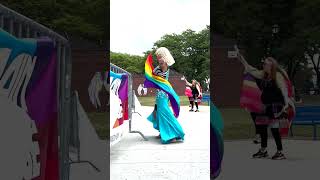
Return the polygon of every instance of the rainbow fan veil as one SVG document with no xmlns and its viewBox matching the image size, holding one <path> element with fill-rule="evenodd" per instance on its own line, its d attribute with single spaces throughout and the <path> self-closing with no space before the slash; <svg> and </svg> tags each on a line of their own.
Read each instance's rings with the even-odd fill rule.
<svg viewBox="0 0 320 180">
<path fill-rule="evenodd" d="M 240 95 L 240 106 L 250 112 L 258 113 L 262 113 L 264 108 L 264 106 L 261 100 L 261 95 L 262 93 L 257 84 L 256 80 L 253 76 L 248 73 L 244 75 L 242 87 Z M 289 129 L 291 125 L 291 123 L 295 115 L 295 107 L 291 105 L 289 105 L 288 114 L 288 121 L 282 121 L 281 120 L 282 124 L 280 128 L 280 132 L 282 137 L 288 136 Z M 293 89 L 290 81 L 288 80 L 285 82 L 287 87 L 289 98 L 291 98 L 293 94 L 292 93 L 292 89 Z"/>
<path fill-rule="evenodd" d="M 210 173 L 213 178 L 215 178 L 220 174 L 221 170 L 221 165 L 223 157 L 224 150 L 223 137 L 223 120 L 221 114 L 217 108 L 212 102 L 210 105 L 210 122 L 211 126 L 210 133 L 211 138 L 210 149 Z"/>
<path fill-rule="evenodd" d="M 174 113 L 175 117 L 178 118 L 180 111 L 180 99 L 178 95 L 177 95 L 169 81 L 153 73 L 154 68 L 152 64 L 153 61 L 152 58 L 151 54 L 149 54 L 145 63 L 145 75 L 146 79 L 144 83 L 144 86 L 147 88 L 155 88 L 164 91 L 169 97 L 170 102 Z"/>
</svg>

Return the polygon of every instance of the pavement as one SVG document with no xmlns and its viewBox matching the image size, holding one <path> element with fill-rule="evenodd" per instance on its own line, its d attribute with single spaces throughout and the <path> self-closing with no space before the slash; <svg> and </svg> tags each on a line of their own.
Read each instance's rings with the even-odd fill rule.
<svg viewBox="0 0 320 180">
<path fill-rule="evenodd" d="M 78 104 L 79 128 L 80 150 L 80 161 L 87 161 L 93 164 L 93 165 L 100 170 L 98 171 L 92 166 L 88 163 L 85 162 L 81 163 L 75 163 L 71 165 L 70 170 L 70 174 L 69 179 L 72 180 L 107 180 L 107 168 L 109 167 L 107 147 L 107 140 L 100 140 L 94 128 L 84 110 L 82 106 Z M 78 161 L 77 156 L 74 152 L 70 152 L 70 158 L 74 161 Z"/>
<path fill-rule="evenodd" d="M 320 176 L 320 141 L 304 140 L 297 140 L 287 139 L 283 141 L 284 153 L 287 159 L 285 160 L 271 160 L 270 158 L 266 159 L 252 159 L 252 154 L 256 153 L 261 145 L 254 145 L 251 140 L 229 141 L 225 141 L 224 157 L 222 167 L 222 171 L 220 175 L 216 180 L 234 180 L 238 179 L 249 180 L 282 180 L 286 179 L 291 180 L 318 180 Z M 268 143 L 268 149 L 269 157 L 273 156 L 276 150 L 275 143 L 271 137 Z"/>
<path fill-rule="evenodd" d="M 178 120 L 185 132 L 185 141 L 181 143 L 176 143 L 164 145 L 156 138 L 159 134 L 152 126 L 152 125 L 145 117 L 151 113 L 154 107 L 136 107 L 141 116 L 136 113 L 133 114 L 132 129 L 140 131 L 148 138 L 148 141 L 144 141 L 142 137 L 136 133 L 127 133 L 122 140 L 110 148 L 110 179 L 115 180 L 200 180 L 208 180 L 210 176 L 210 122 L 210 108 L 207 106 L 200 106 L 200 112 L 189 112 L 189 107 L 185 106 L 182 106 Z"/>
</svg>

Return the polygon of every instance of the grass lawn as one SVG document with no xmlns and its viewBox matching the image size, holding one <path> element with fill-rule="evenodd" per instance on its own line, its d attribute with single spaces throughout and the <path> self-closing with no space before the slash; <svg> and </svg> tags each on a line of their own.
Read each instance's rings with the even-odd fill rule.
<svg viewBox="0 0 320 180">
<path fill-rule="evenodd" d="M 153 96 L 149 96 L 151 97 L 138 97 L 138 99 L 140 102 L 142 106 L 154 106 L 155 104 L 155 97 Z M 180 105 L 183 106 L 187 106 L 191 103 L 189 103 L 189 99 L 185 96 L 179 96 L 180 100 Z M 207 106 L 209 104 L 206 102 L 200 104 L 203 105 Z"/>
<path fill-rule="evenodd" d="M 100 138 L 100 139 L 104 140 L 108 138 L 109 138 L 109 124 L 107 120 L 109 117 L 109 110 L 108 112 L 100 113 L 96 112 L 90 113 L 88 113 L 88 116 L 92 123 L 97 133 Z"/>
<path fill-rule="evenodd" d="M 255 132 L 253 122 L 251 118 L 249 113 L 244 110 L 240 108 L 219 108 L 223 117 L 224 121 L 224 140 L 246 139 L 254 137 Z M 300 126 L 293 126 L 293 130 L 294 138 L 300 139 L 312 139 L 313 135 L 313 127 L 311 126 L 304 126 L 298 125 Z M 296 105 L 298 106 L 309 105 L 320 105 L 320 96 L 304 96 L 302 97 L 303 103 L 299 104 Z M 320 132 L 320 126 L 316 131 Z M 320 137 L 319 134 L 318 137 Z"/>
<path fill-rule="evenodd" d="M 224 140 L 246 139 L 254 137 L 254 127 L 249 113 L 244 110 L 240 108 L 219 108 L 222 114 L 224 121 Z M 109 136 L 109 124 L 106 117 L 109 117 L 109 112 L 104 113 L 88 113 L 88 116 L 97 132 L 98 136 L 102 139 L 107 139 Z M 312 139 L 313 133 L 313 126 L 304 126 L 298 125 L 300 126 L 293 126 L 294 138 Z M 303 103 L 297 105 L 297 106 L 308 105 L 320 105 L 320 96 L 302 96 Z M 138 99 L 143 106 L 154 106 L 155 101 L 155 97 L 139 97 Z M 184 96 L 180 96 L 181 105 L 184 106 L 190 105 L 189 104 L 188 98 Z M 316 131 L 320 132 L 320 126 Z M 207 103 L 203 103 L 202 105 L 207 105 Z"/>
<path fill-rule="evenodd" d="M 306 106 L 309 105 L 319 105 L 320 107 L 320 96 L 313 96 L 309 95 L 305 95 L 300 98 L 302 98 L 302 102 L 301 104 L 297 104 L 297 106 L 306 105 Z"/>
</svg>

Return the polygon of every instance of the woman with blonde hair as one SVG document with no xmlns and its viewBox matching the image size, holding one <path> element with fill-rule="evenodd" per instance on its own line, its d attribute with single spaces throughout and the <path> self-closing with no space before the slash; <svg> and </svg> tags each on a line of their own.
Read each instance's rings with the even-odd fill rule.
<svg viewBox="0 0 320 180">
<path fill-rule="evenodd" d="M 161 142 L 164 144 L 175 142 L 178 140 L 184 140 L 184 132 L 176 117 L 174 115 L 172 111 L 169 106 L 169 99 L 168 95 L 162 90 L 158 89 L 156 95 L 156 102 L 153 113 L 148 117 L 148 120 L 153 123 L 153 127 L 160 132 L 159 138 L 161 138 Z M 175 63 L 174 59 L 167 48 L 161 47 L 156 50 L 155 54 L 156 54 L 159 65 L 155 69 L 154 67 L 153 73 L 167 80 L 169 79 L 169 66 L 171 66 Z"/>
<path fill-rule="evenodd" d="M 253 158 L 263 158 L 268 157 L 267 147 L 268 135 L 268 127 L 270 127 L 273 136 L 277 147 L 277 151 L 271 159 L 277 160 L 286 159 L 282 151 L 283 150 L 281 137 L 279 129 L 280 127 L 280 120 L 286 118 L 290 100 L 286 84 L 286 80 L 289 80 L 288 76 L 284 70 L 280 68 L 276 60 L 272 57 L 268 57 L 264 60 L 263 69 L 259 70 L 249 65 L 242 55 L 240 53 L 237 47 L 235 46 L 238 56 L 238 58 L 245 68 L 245 71 L 261 81 L 262 94 L 261 95 L 261 100 L 264 106 L 264 112 L 260 114 L 256 114 L 255 118 L 257 130 L 259 132 L 261 139 L 261 147 L 257 153 L 253 154 Z"/>
</svg>

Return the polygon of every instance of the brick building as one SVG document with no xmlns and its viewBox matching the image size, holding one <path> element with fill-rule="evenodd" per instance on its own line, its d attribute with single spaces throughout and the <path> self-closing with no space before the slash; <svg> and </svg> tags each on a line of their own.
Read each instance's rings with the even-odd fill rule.
<svg viewBox="0 0 320 180">
<path fill-rule="evenodd" d="M 172 70 L 170 70 L 170 73 L 169 80 L 174 89 L 179 96 L 183 96 L 185 91 L 185 81 L 184 81 L 180 79 L 184 76 L 183 75 L 179 73 Z M 133 77 L 133 90 L 134 90 L 136 95 L 139 96 L 138 89 L 139 85 L 143 85 L 145 78 L 146 77 L 142 74 L 134 74 Z M 147 89 L 147 93 L 146 96 L 154 96 L 156 91 L 155 89 Z"/>
<path fill-rule="evenodd" d="M 71 82 L 72 86 L 72 91 L 77 90 L 79 95 L 80 102 L 86 111 L 89 112 L 97 111 L 94 106 L 90 102 L 89 98 L 88 89 L 89 85 L 92 78 L 96 72 L 102 72 L 107 65 L 107 56 L 106 49 L 100 46 L 83 39 L 79 38 L 72 37 L 70 38 L 72 53 L 72 78 Z M 106 109 L 107 92 L 103 88 L 103 92 L 100 93 L 100 98 L 102 106 L 98 111 L 104 112 Z"/>
<path fill-rule="evenodd" d="M 243 67 L 240 62 L 236 59 L 232 53 L 234 50 L 234 46 L 236 43 L 236 41 L 232 39 L 228 39 L 218 34 L 213 34 L 212 38 L 212 42 L 213 46 L 211 49 L 211 65 L 210 63 L 211 69 L 211 92 L 210 92 L 213 102 L 219 107 L 239 107 L 240 103 L 240 89 L 242 85 Z"/>
</svg>

